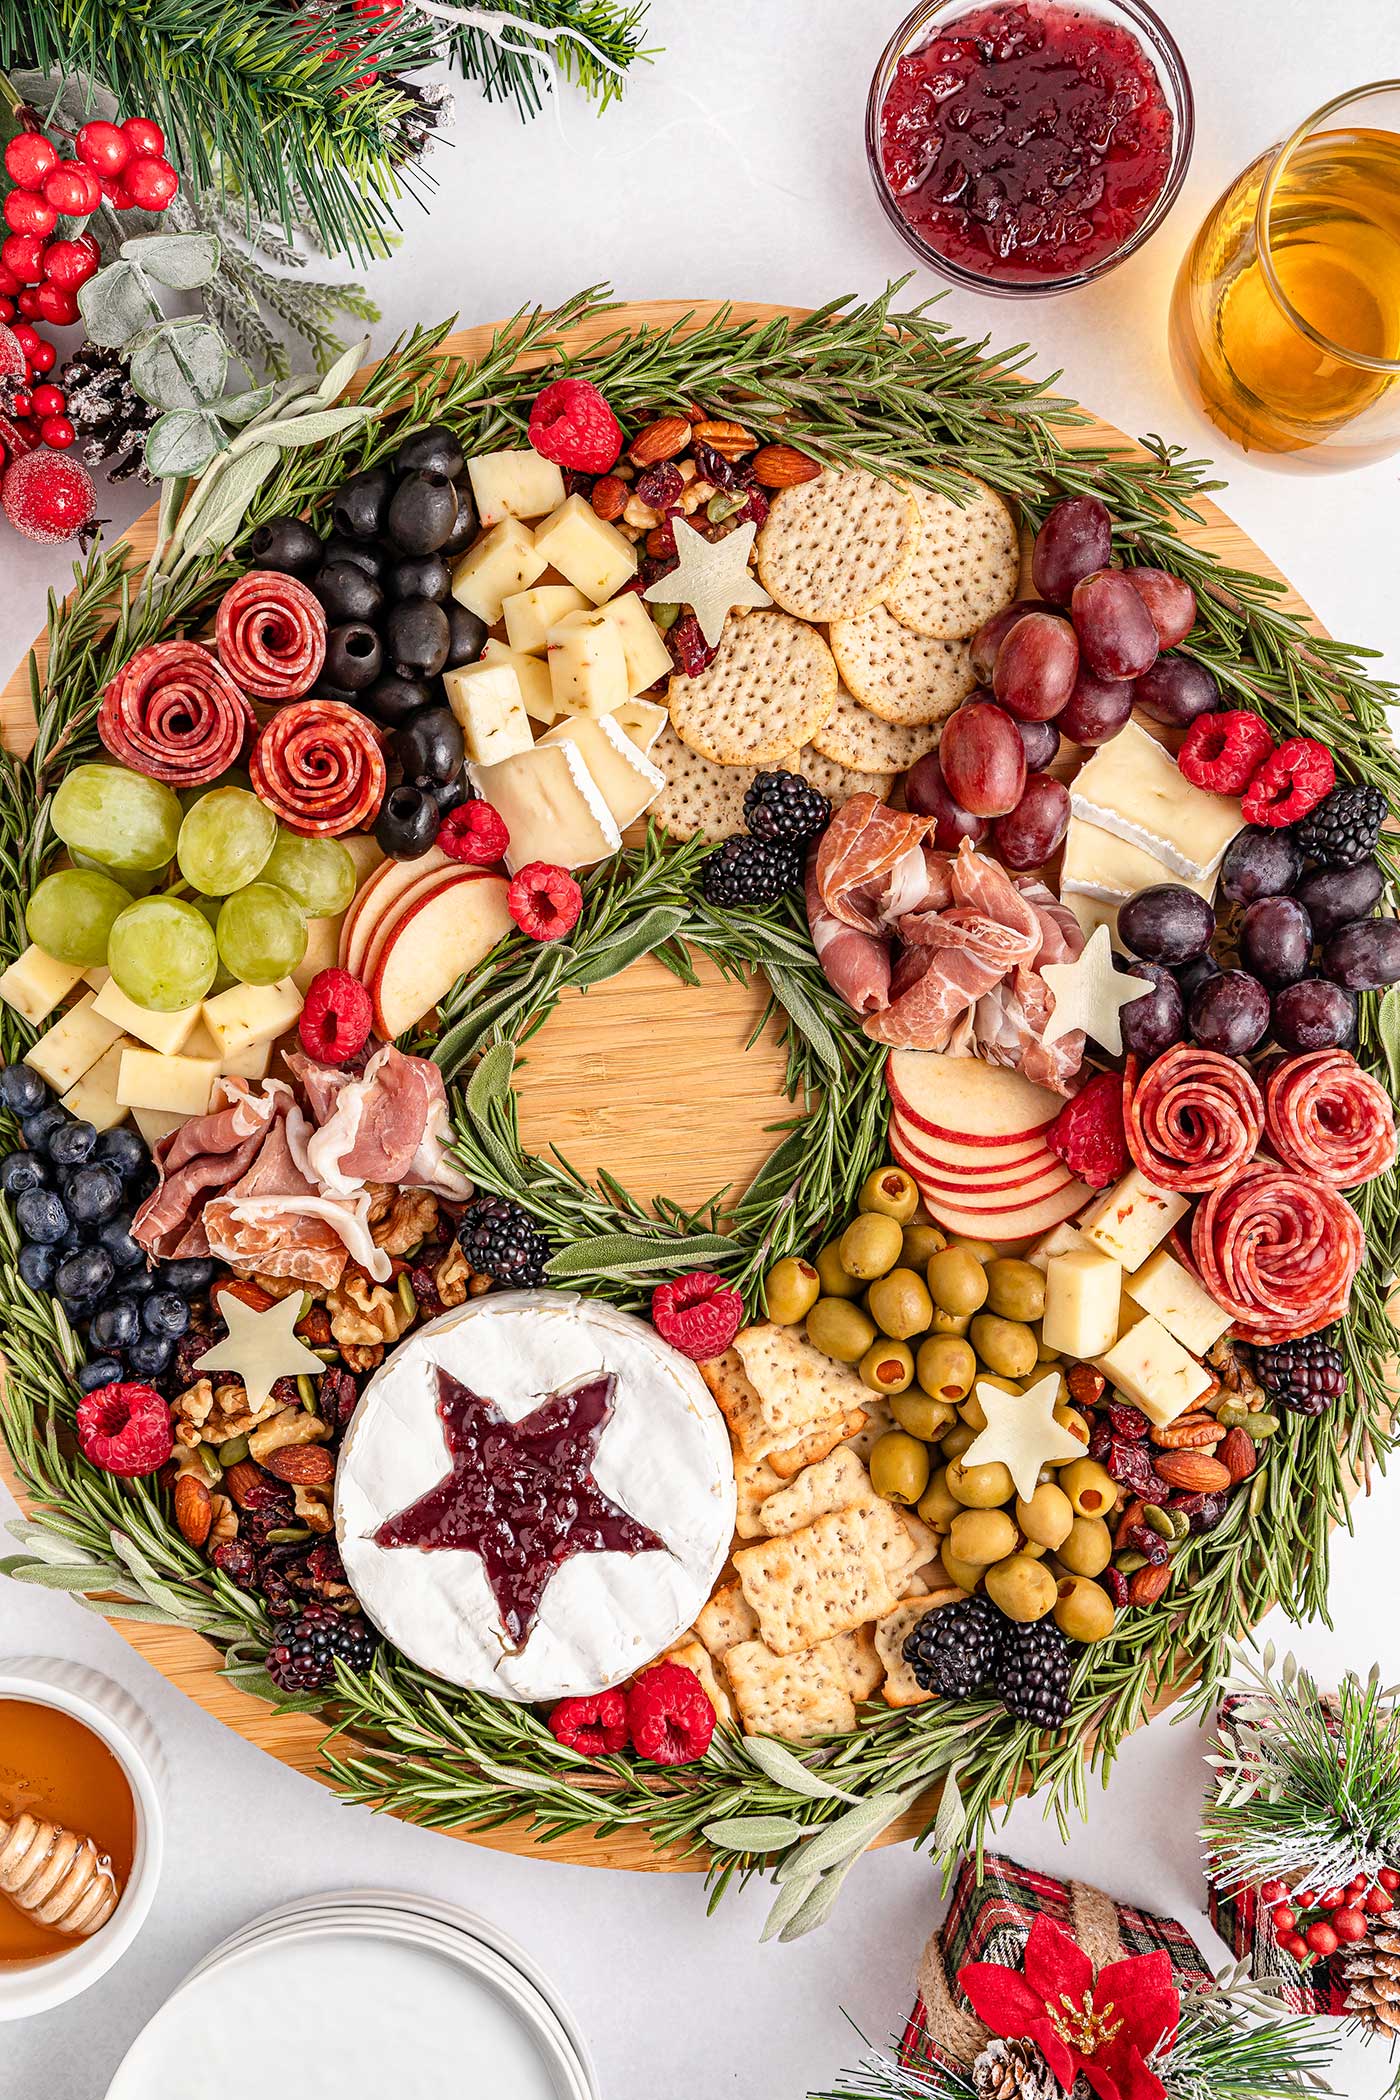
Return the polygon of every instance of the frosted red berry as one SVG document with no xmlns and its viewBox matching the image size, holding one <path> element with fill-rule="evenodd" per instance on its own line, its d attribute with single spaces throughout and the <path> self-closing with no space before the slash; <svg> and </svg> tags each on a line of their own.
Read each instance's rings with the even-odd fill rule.
<svg viewBox="0 0 1400 2100">
<path fill-rule="evenodd" d="M 36 305 L 38 318 L 57 326 L 68 326 L 76 322 L 79 315 L 77 300 L 72 292 L 52 282 L 43 282 L 37 289 Z"/>
<path fill-rule="evenodd" d="M 713 1735 L 716 1718 L 714 1708 L 695 1673 L 677 1664 L 662 1663 L 642 1673 L 627 1692 L 626 1707 L 633 1746 L 639 1757 L 667 1766 L 697 1761 L 705 1755 Z"/>
<path fill-rule="evenodd" d="M 1381 1869 L 1377 1877 L 1380 1886 L 1389 1893 L 1400 1889 L 1400 1871 L 1387 1867 Z"/>
<path fill-rule="evenodd" d="M 12 181 L 25 190 L 39 191 L 49 173 L 59 164 L 59 154 L 51 141 L 40 132 L 21 132 L 9 141 L 4 151 L 4 166 Z"/>
<path fill-rule="evenodd" d="M 76 439 L 75 425 L 65 416 L 56 414 L 41 418 L 39 432 L 42 443 L 57 451 L 66 450 L 73 445 Z"/>
<path fill-rule="evenodd" d="M 297 1027 L 304 1050 L 311 1056 L 325 1063 L 340 1064 L 357 1055 L 368 1041 L 373 1025 L 373 1008 L 370 994 L 363 984 L 346 970 L 332 967 L 319 972 L 310 983 Z"/>
<path fill-rule="evenodd" d="M 86 123 L 78 132 L 75 139 L 76 156 L 99 177 L 120 175 L 132 156 L 133 148 L 129 139 L 118 125 L 101 119 Z"/>
<path fill-rule="evenodd" d="M 179 185 L 178 177 L 173 167 L 161 157 L 142 156 L 132 160 L 125 172 L 122 184 L 134 207 L 153 212 L 165 211 L 175 195 Z"/>
<path fill-rule="evenodd" d="M 1268 1904 L 1278 1903 L 1286 1899 L 1288 1892 L 1286 1884 L 1280 1879 L 1271 1879 L 1261 1884 L 1260 1895 L 1262 1900 Z"/>
<path fill-rule="evenodd" d="M 66 403 L 62 390 L 57 386 L 47 383 L 34 389 L 32 396 L 32 413 L 41 418 L 61 415 L 64 411 Z"/>
<path fill-rule="evenodd" d="M 1342 1903 L 1344 1899 L 1344 1891 L 1337 1887 L 1331 1887 L 1322 1891 L 1318 1900 L 1321 1908 L 1329 1912 L 1335 1911 Z"/>
<path fill-rule="evenodd" d="M 1296 1891 L 1292 1899 L 1297 1910 L 1305 1911 L 1315 1906 L 1317 1899 L 1316 1892 L 1309 1887 Z"/>
<path fill-rule="evenodd" d="M 1126 1174 L 1130 1163 L 1124 1128 L 1122 1080 L 1115 1074 L 1098 1074 L 1058 1113 L 1047 1132 L 1047 1143 L 1089 1187 L 1105 1188 Z"/>
<path fill-rule="evenodd" d="M 725 1354 L 743 1322 L 742 1295 L 725 1284 L 723 1278 L 712 1272 L 698 1272 L 655 1287 L 651 1302 L 652 1323 L 661 1337 L 681 1353 L 699 1362 Z"/>
<path fill-rule="evenodd" d="M 22 315 L 31 320 L 39 318 L 40 312 L 37 285 L 25 287 L 18 296 L 17 304 Z"/>
<path fill-rule="evenodd" d="M 1391 1893 L 1380 1886 L 1373 1886 L 1366 1894 L 1363 1906 L 1366 1912 L 1376 1916 L 1384 1915 L 1392 1908 Z"/>
<path fill-rule="evenodd" d="M 68 292 L 75 292 L 96 273 L 100 263 L 100 256 L 95 243 L 85 235 L 75 240 L 60 240 L 51 242 L 42 259 L 45 282 Z"/>
<path fill-rule="evenodd" d="M 1309 1950 L 1323 1958 L 1328 1958 L 1335 1953 L 1339 1944 L 1338 1937 L 1331 1924 L 1324 1921 L 1316 1921 L 1308 1926 L 1303 1936 Z"/>
<path fill-rule="evenodd" d="M 1261 717 L 1248 710 L 1227 710 L 1198 717 L 1187 732 L 1177 758 L 1181 774 L 1194 785 L 1217 793 L 1241 795 L 1258 769 L 1273 751 L 1273 738 Z"/>
<path fill-rule="evenodd" d="M 518 872 L 510 883 L 507 895 L 507 908 L 516 925 L 531 939 L 544 942 L 563 938 L 576 924 L 582 910 L 582 892 L 577 882 L 563 868 L 537 861 L 528 864 Z"/>
<path fill-rule="evenodd" d="M 45 236 L 52 232 L 57 220 L 57 210 L 43 197 L 33 192 L 16 187 L 5 198 L 3 212 L 5 223 L 12 232 Z"/>
<path fill-rule="evenodd" d="M 1293 1959 L 1301 1961 L 1306 1959 L 1309 1950 L 1306 1941 L 1303 1936 L 1297 1933 L 1292 1933 L 1280 1943 L 1284 1951 L 1288 1953 Z"/>
<path fill-rule="evenodd" d="M 529 439 L 536 451 L 563 467 L 590 474 L 606 473 L 616 462 L 622 449 L 623 436 L 620 425 L 600 391 L 587 380 L 565 377 L 546 386 L 533 404 L 529 421 Z"/>
<path fill-rule="evenodd" d="M 438 832 L 436 844 L 451 860 L 471 866 L 488 867 L 500 861 L 509 845 L 508 827 L 498 811 L 488 802 L 478 799 L 461 804 L 447 815 Z"/>
<path fill-rule="evenodd" d="M 1277 1934 L 1285 1935 L 1291 1932 L 1296 1924 L 1296 1914 L 1293 1908 L 1286 1904 L 1280 1904 L 1271 1912 L 1271 1920 Z"/>
<path fill-rule="evenodd" d="M 0 483 L 0 506 L 11 525 L 25 536 L 43 544 L 56 544 L 74 536 L 92 521 L 96 511 L 96 495 L 91 478 L 81 464 L 67 454 L 43 448 L 11 460 Z"/>
<path fill-rule="evenodd" d="M 1330 752 L 1316 739 L 1297 737 L 1288 739 L 1259 765 L 1244 791 L 1242 809 L 1247 824 L 1277 828 L 1297 824 L 1324 800 L 1336 783 L 1335 767 Z"/>
<path fill-rule="evenodd" d="M 174 1439 L 170 1408 L 158 1391 L 145 1383 L 119 1382 L 95 1389 L 80 1400 L 75 1419 L 79 1446 L 85 1458 L 104 1471 L 124 1477 L 144 1477 L 157 1471 L 173 1455 Z"/>
<path fill-rule="evenodd" d="M 43 196 L 57 211 L 69 216 L 84 216 L 96 209 L 101 200 L 101 188 L 96 175 L 79 160 L 63 160 L 46 177 L 43 186 Z"/>
<path fill-rule="evenodd" d="M 40 339 L 29 356 L 29 362 L 34 372 L 45 373 L 52 369 L 56 361 L 56 351 L 53 343 Z"/>
<path fill-rule="evenodd" d="M 1352 1905 L 1345 1905 L 1334 1912 L 1331 1921 L 1332 1927 L 1339 1941 L 1344 1944 L 1355 1944 L 1364 1938 L 1369 1930 L 1369 1919 L 1365 1911 Z"/>
<path fill-rule="evenodd" d="M 548 1725 L 555 1738 L 566 1747 L 590 1757 L 614 1755 L 627 1748 L 630 1740 L 626 1696 L 618 1689 L 592 1695 L 562 1699 L 548 1715 Z"/>
<path fill-rule="evenodd" d="M 123 121 L 120 128 L 134 155 L 163 156 L 165 149 L 165 137 L 159 125 L 146 117 L 132 117 Z"/>
</svg>

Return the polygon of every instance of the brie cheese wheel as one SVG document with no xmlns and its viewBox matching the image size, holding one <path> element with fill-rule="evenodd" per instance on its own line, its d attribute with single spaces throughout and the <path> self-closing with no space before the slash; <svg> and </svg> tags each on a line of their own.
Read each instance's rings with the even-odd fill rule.
<svg viewBox="0 0 1400 2100">
<path fill-rule="evenodd" d="M 729 1553 L 734 1530 L 735 1488 L 728 1433 L 697 1368 L 639 1319 L 562 1291 L 521 1291 L 479 1297 L 425 1325 L 395 1351 L 365 1387 L 344 1443 L 336 1484 L 336 1533 L 349 1580 L 372 1622 L 411 1660 L 457 1686 L 523 1702 L 586 1694 L 614 1686 L 664 1652 L 696 1619 Z M 376 1532 L 446 1478 L 451 1465 L 437 1408 L 439 1367 L 515 1422 L 560 1390 L 604 1372 L 615 1376 L 614 1407 L 595 1448 L 592 1471 L 600 1491 L 665 1542 L 666 1551 L 575 1553 L 551 1574 L 523 1646 L 512 1647 L 480 1555 L 474 1551 L 379 1545 Z"/>
</svg>

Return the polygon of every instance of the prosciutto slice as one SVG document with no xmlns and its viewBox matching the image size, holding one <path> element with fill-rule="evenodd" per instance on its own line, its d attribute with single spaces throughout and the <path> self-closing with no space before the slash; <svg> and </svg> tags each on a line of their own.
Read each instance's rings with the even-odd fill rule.
<svg viewBox="0 0 1400 2100">
<path fill-rule="evenodd" d="M 832 986 L 857 1015 L 876 1014 L 891 1002 L 891 967 L 889 941 L 845 922 L 824 905 L 818 881 L 818 855 L 809 855 L 806 873 L 806 905 L 810 935 L 820 965 Z"/>
<path fill-rule="evenodd" d="M 237 1270 L 291 1278 L 333 1289 L 340 1282 L 348 1257 L 360 1263 L 377 1283 L 387 1281 L 393 1269 L 390 1260 L 374 1243 L 369 1230 L 369 1193 L 362 1189 L 354 1199 L 328 1194 L 307 1166 L 308 1124 L 295 1105 L 271 1127 L 250 1169 L 233 1185 L 206 1204 L 204 1220 L 210 1253 Z"/>
<path fill-rule="evenodd" d="M 889 929 L 888 906 L 893 871 L 912 847 L 921 847 L 935 820 L 893 810 L 869 793 L 858 793 L 837 811 L 821 838 L 816 857 L 816 882 L 823 905 L 839 922 L 876 938 Z"/>
<path fill-rule="evenodd" d="M 427 1059 L 407 1056 L 388 1043 L 375 1052 L 357 1078 L 299 1056 L 287 1060 L 305 1090 L 319 1125 L 305 1142 L 309 1172 L 327 1194 L 354 1198 L 368 1182 L 427 1189 L 459 1202 L 472 1194 L 472 1185 L 447 1155 L 452 1135 L 444 1082 L 439 1068 Z"/>
<path fill-rule="evenodd" d="M 202 1216 L 211 1197 L 240 1180 L 259 1152 L 270 1127 L 293 1104 L 289 1087 L 271 1080 L 255 1093 L 242 1078 L 221 1078 L 215 1082 L 207 1114 L 191 1118 L 153 1148 L 161 1181 L 139 1209 L 131 1226 L 134 1239 L 153 1257 L 168 1259 L 206 1256 L 210 1252 Z"/>
</svg>

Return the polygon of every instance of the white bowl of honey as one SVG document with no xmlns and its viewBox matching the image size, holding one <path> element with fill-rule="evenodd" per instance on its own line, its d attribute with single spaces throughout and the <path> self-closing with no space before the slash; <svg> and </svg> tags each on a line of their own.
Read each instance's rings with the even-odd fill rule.
<svg viewBox="0 0 1400 2100">
<path fill-rule="evenodd" d="M 111 1968 L 139 1932 L 153 1901 L 163 1859 L 163 1760 L 155 1733 L 135 1702 L 118 1684 L 81 1665 L 49 1658 L 0 1658 L 0 2021 L 35 2015 L 77 1996 Z"/>
</svg>

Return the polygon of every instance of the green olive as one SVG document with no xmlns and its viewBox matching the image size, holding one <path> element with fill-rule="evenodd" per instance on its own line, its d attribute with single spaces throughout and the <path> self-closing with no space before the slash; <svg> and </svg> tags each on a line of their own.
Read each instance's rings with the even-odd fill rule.
<svg viewBox="0 0 1400 2100">
<path fill-rule="evenodd" d="M 1115 1507 L 1118 1495 L 1118 1484 L 1101 1464 L 1087 1457 L 1072 1462 L 1059 1471 L 1058 1484 L 1070 1501 L 1076 1515 L 1083 1517 L 1102 1517 L 1106 1511 Z"/>
<path fill-rule="evenodd" d="M 977 1375 L 976 1357 L 970 1343 L 959 1337 L 934 1335 L 925 1340 L 917 1351 L 918 1380 L 926 1391 L 941 1399 L 957 1403 L 970 1391 Z"/>
<path fill-rule="evenodd" d="M 863 1286 L 862 1280 L 848 1275 L 840 1264 L 840 1238 L 829 1241 L 819 1252 L 815 1264 L 819 1276 L 822 1296 L 831 1298 L 854 1299 L 860 1296 Z"/>
<path fill-rule="evenodd" d="M 1013 1554 L 1017 1545 L 1016 1525 L 1003 1509 L 965 1509 L 950 1523 L 949 1544 L 956 1558 L 979 1566 L 988 1566 Z"/>
<path fill-rule="evenodd" d="M 923 1272 L 933 1255 L 946 1245 L 946 1237 L 938 1227 L 922 1223 L 911 1223 L 904 1226 L 901 1264 Z"/>
<path fill-rule="evenodd" d="M 989 1311 L 1009 1320 L 1030 1323 L 1043 1317 L 1047 1278 L 1029 1262 L 998 1256 L 987 1265 L 988 1295 L 987 1303 Z"/>
<path fill-rule="evenodd" d="M 1028 1540 L 1049 1549 L 1057 1549 L 1070 1534 L 1075 1520 L 1073 1508 L 1067 1495 L 1055 1483 L 1041 1483 L 1029 1500 L 1018 1499 L 1015 1511 L 1016 1521 Z"/>
<path fill-rule="evenodd" d="M 966 1424 L 960 1422 L 949 1430 L 941 1442 L 941 1454 L 950 1462 L 961 1457 L 975 1440 L 978 1432 Z"/>
<path fill-rule="evenodd" d="M 985 1581 L 986 1593 L 1006 1616 L 1020 1623 L 1029 1623 L 1043 1618 L 1051 1611 L 1056 1601 L 1057 1591 L 1054 1576 L 1040 1562 L 1024 1554 L 1014 1554 L 987 1570 Z"/>
<path fill-rule="evenodd" d="M 886 1394 L 900 1394 L 912 1383 L 914 1372 L 913 1354 L 904 1342 L 881 1337 L 874 1342 L 860 1359 L 859 1373 L 863 1383 L 874 1392 Z"/>
<path fill-rule="evenodd" d="M 900 1340 L 923 1333 L 928 1329 L 933 1309 L 929 1293 L 923 1280 L 914 1270 L 898 1266 L 871 1285 L 866 1302 L 870 1312 L 883 1332 Z"/>
<path fill-rule="evenodd" d="M 1037 1364 L 1049 1364 L 1060 1361 L 1060 1352 L 1050 1347 L 1044 1340 L 1042 1331 L 1037 1328 Z"/>
<path fill-rule="evenodd" d="M 959 1587 L 969 1592 L 975 1590 L 984 1573 L 982 1565 L 962 1561 L 951 1553 L 945 1543 L 940 1556 L 944 1568 L 950 1580 Z"/>
<path fill-rule="evenodd" d="M 957 1419 L 956 1411 L 952 1405 L 912 1385 L 892 1399 L 892 1412 L 895 1420 L 901 1428 L 927 1442 L 938 1440 Z"/>
<path fill-rule="evenodd" d="M 927 1489 L 918 1504 L 918 1516 L 937 1532 L 946 1534 L 953 1519 L 963 1507 L 947 1488 L 944 1469 L 940 1467 L 932 1473 Z"/>
<path fill-rule="evenodd" d="M 1002 1461 L 995 1461 L 985 1464 L 966 1466 L 960 1456 L 950 1460 L 947 1467 L 947 1482 L 950 1492 L 966 1507 L 983 1509 L 1000 1507 L 1010 1500 L 1014 1492 L 1014 1484 L 1010 1471 Z"/>
<path fill-rule="evenodd" d="M 995 1245 L 989 1241 L 962 1236 L 955 1236 L 948 1242 L 951 1246 L 967 1251 L 982 1267 L 998 1256 L 998 1251 Z"/>
<path fill-rule="evenodd" d="M 821 1280 L 817 1269 L 809 1262 L 794 1256 L 779 1261 L 768 1273 L 765 1289 L 767 1311 L 770 1319 L 781 1325 L 794 1325 L 803 1320 L 821 1294 Z"/>
<path fill-rule="evenodd" d="M 902 1245 L 902 1234 L 898 1223 L 892 1218 L 872 1212 L 859 1215 L 843 1232 L 840 1242 L 840 1261 L 847 1273 L 866 1282 L 883 1276 L 899 1261 Z"/>
<path fill-rule="evenodd" d="M 958 1317 L 976 1313 L 985 1302 L 988 1288 L 986 1274 L 981 1264 L 969 1250 L 954 1243 L 932 1256 L 927 1269 L 928 1286 L 935 1304 L 945 1312 Z"/>
<path fill-rule="evenodd" d="M 981 1313 L 972 1319 L 970 1335 L 973 1347 L 988 1369 L 1009 1378 L 1023 1378 L 1035 1367 L 1037 1342 L 1029 1326 L 989 1313 Z"/>
<path fill-rule="evenodd" d="M 806 1336 L 815 1348 L 838 1362 L 857 1364 L 876 1338 L 875 1325 L 861 1307 L 843 1299 L 822 1297 L 813 1307 L 806 1318 Z"/>
<path fill-rule="evenodd" d="M 905 1505 L 916 1504 L 925 1492 L 929 1482 L 930 1460 L 927 1446 L 904 1431 L 888 1431 L 876 1441 L 870 1452 L 869 1469 L 872 1484 L 878 1494 L 890 1501 Z"/>
<path fill-rule="evenodd" d="M 970 1326 L 971 1314 L 954 1315 L 935 1304 L 930 1330 L 933 1334 L 960 1337 L 966 1336 Z"/>
<path fill-rule="evenodd" d="M 1100 1518 L 1076 1517 L 1067 1536 L 1056 1549 L 1058 1561 L 1069 1573 L 1090 1577 L 1097 1576 L 1107 1567 L 1112 1555 L 1112 1538 L 1107 1524 Z"/>
<path fill-rule="evenodd" d="M 1098 1642 L 1111 1632 L 1115 1618 L 1114 1606 L 1108 1594 L 1100 1585 L 1081 1576 L 1069 1575 L 1059 1581 L 1054 1609 L 1055 1623 L 1068 1638 L 1085 1643 Z"/>
<path fill-rule="evenodd" d="M 912 1218 L 919 1201 L 918 1189 L 910 1176 L 897 1166 L 885 1165 L 867 1177 L 858 1197 L 859 1212 L 881 1214 L 903 1224 Z"/>
<path fill-rule="evenodd" d="M 1048 1550 L 1043 1544 L 1023 1537 L 1018 1533 L 1021 1539 L 1018 1550 L 1028 1557 L 1039 1560 L 1047 1556 Z"/>
<path fill-rule="evenodd" d="M 1068 1430 L 1086 1449 L 1090 1440 L 1090 1426 L 1084 1415 L 1063 1400 L 1052 1409 L 1054 1422 Z"/>
</svg>

